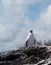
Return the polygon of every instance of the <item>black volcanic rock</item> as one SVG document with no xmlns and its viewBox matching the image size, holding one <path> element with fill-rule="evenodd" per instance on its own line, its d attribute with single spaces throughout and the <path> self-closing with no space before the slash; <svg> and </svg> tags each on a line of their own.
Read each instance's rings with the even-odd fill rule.
<svg viewBox="0 0 51 65">
<path fill-rule="evenodd" d="M 29 56 L 34 55 L 36 57 L 41 57 L 39 58 L 44 59 L 48 57 L 49 56 L 47 51 L 48 49 L 49 48 L 45 47 L 40 46 L 42 47 L 36 46 L 30 46 L 32 47 L 28 47 L 22 51 Z"/>
<path fill-rule="evenodd" d="M 0 65 L 11 65 L 11 61 L 0 61 Z"/>
<path fill-rule="evenodd" d="M 0 65 L 18 65 L 31 64 L 42 65 L 47 64 L 45 65 L 50 65 L 51 63 L 51 49 L 48 48 L 48 47 L 40 45 L 41 46 L 30 46 L 23 49 L 13 51 L 9 51 L 4 53 L 0 53 Z"/>
</svg>

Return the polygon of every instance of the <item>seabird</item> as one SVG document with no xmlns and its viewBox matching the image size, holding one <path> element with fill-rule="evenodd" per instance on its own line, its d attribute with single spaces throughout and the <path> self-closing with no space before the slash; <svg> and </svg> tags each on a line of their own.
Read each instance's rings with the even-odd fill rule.
<svg viewBox="0 0 51 65">
<path fill-rule="evenodd" d="M 26 40 L 26 48 L 28 46 L 35 45 L 36 41 L 35 37 L 34 39 L 33 30 L 31 29 L 30 28 L 27 39 Z"/>
</svg>

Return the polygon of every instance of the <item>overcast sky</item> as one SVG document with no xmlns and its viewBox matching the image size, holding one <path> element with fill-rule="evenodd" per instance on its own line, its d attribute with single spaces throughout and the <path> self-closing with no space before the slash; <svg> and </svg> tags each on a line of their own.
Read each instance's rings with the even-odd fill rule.
<svg viewBox="0 0 51 65">
<path fill-rule="evenodd" d="M 51 40 L 51 0 L 0 0 L 0 51 L 5 51 L 15 49 L 21 46 L 24 46 L 26 38 L 28 34 L 28 32 L 26 32 L 30 29 L 33 29 L 34 35 L 37 40 L 38 41 Z"/>
</svg>

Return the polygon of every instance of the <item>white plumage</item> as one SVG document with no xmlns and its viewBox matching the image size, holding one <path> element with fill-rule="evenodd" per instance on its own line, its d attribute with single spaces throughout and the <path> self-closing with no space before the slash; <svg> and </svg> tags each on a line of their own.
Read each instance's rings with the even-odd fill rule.
<svg viewBox="0 0 51 65">
<path fill-rule="evenodd" d="M 33 32 L 31 29 L 28 34 L 28 36 L 26 40 L 26 47 L 29 46 L 33 45 L 37 42 L 36 41 L 34 37 Z"/>
</svg>

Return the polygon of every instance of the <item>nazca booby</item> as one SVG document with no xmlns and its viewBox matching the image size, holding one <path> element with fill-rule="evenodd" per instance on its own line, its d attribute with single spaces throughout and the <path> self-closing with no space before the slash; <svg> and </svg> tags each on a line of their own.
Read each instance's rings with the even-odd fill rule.
<svg viewBox="0 0 51 65">
<path fill-rule="evenodd" d="M 33 32 L 30 28 L 27 39 L 26 40 L 26 48 L 28 46 L 35 45 L 36 41 L 36 39 L 34 37 Z"/>
</svg>

